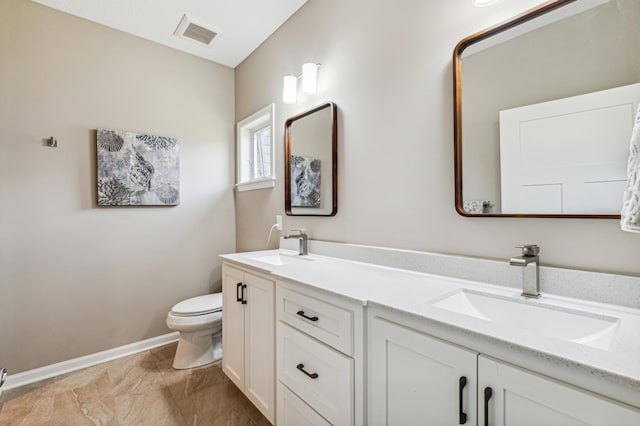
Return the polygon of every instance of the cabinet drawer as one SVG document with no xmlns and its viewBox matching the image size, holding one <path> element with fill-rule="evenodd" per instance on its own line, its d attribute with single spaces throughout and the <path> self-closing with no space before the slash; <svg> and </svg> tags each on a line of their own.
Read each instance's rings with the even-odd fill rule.
<svg viewBox="0 0 640 426">
<path fill-rule="evenodd" d="M 332 424 L 348 425 L 353 424 L 353 407 L 354 401 L 353 388 L 353 360 L 283 323 L 278 322 L 278 372 L 280 381 L 290 389 Z"/>
<path fill-rule="evenodd" d="M 318 299 L 278 286 L 277 292 L 278 308 L 278 318 L 283 321 L 329 345 L 348 355 L 353 355 L 353 312 Z"/>
<path fill-rule="evenodd" d="M 281 426 L 330 426 L 332 425 L 328 422 L 279 381 L 278 389 L 277 425 Z"/>
</svg>

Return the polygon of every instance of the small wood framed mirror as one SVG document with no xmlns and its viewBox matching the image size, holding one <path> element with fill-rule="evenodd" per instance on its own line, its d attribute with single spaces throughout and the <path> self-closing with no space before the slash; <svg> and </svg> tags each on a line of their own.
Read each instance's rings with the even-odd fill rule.
<svg viewBox="0 0 640 426">
<path fill-rule="evenodd" d="M 337 165 L 337 108 L 334 103 L 329 102 L 287 119 L 285 123 L 285 210 L 287 215 L 294 216 L 334 216 L 337 212 L 337 190 L 338 186 Z"/>
</svg>

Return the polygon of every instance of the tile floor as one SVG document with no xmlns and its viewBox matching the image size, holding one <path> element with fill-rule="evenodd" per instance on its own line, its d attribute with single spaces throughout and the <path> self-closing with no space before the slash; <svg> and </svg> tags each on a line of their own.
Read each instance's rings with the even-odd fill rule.
<svg viewBox="0 0 640 426">
<path fill-rule="evenodd" d="M 265 426 L 270 424 L 266 419 L 223 373 L 219 362 L 191 370 L 174 370 L 171 366 L 176 344 L 172 344 L 155 349 L 139 353 L 21 388 L 6 391 L 3 396 L 4 404 L 0 413 L 0 426 L 33 425 L 62 425 L 66 426 L 87 425 L 228 425 Z"/>
</svg>

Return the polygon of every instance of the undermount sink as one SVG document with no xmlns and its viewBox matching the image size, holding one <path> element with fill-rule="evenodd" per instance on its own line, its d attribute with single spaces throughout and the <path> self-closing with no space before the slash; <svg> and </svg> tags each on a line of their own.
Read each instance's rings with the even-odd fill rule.
<svg viewBox="0 0 640 426">
<path fill-rule="evenodd" d="M 313 261 L 314 259 L 308 256 L 301 256 L 292 254 L 278 253 L 271 253 L 267 254 L 263 254 L 248 256 L 249 259 L 260 262 L 272 265 L 279 266 L 290 264 L 299 260 L 306 261 Z"/>
<path fill-rule="evenodd" d="M 602 349 L 607 349 L 611 347 L 620 321 L 618 318 L 551 305 L 546 305 L 536 300 L 528 301 L 464 289 L 462 289 L 431 301 L 433 307 L 450 311 L 476 318 L 554 338 Z"/>
</svg>

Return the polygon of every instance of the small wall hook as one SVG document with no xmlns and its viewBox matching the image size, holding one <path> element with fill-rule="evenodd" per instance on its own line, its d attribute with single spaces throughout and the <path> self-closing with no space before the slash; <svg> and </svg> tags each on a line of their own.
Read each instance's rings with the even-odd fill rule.
<svg viewBox="0 0 640 426">
<path fill-rule="evenodd" d="M 46 140 L 47 146 L 50 147 L 57 147 L 58 145 L 58 141 L 53 136 L 47 139 Z"/>
</svg>

